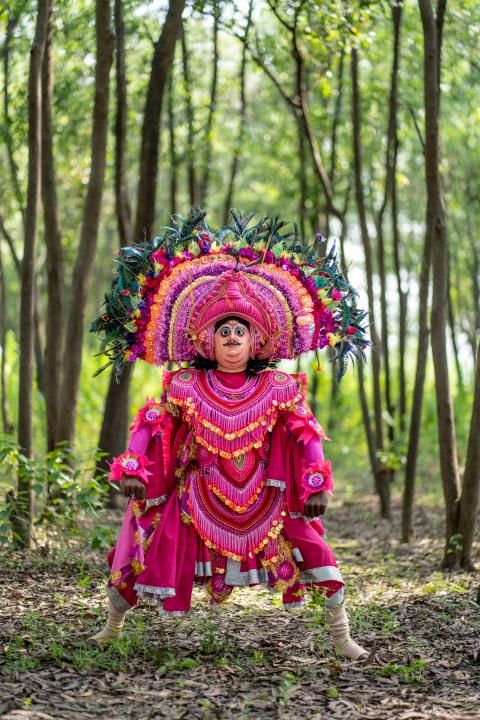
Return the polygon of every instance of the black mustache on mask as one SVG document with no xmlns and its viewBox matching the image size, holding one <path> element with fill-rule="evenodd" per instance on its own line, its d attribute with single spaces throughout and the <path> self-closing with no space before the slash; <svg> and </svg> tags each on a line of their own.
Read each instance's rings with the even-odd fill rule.
<svg viewBox="0 0 480 720">
<path fill-rule="evenodd" d="M 236 341 L 226 341 L 228 342 L 224 343 L 224 347 L 233 346 L 240 346 L 240 343 Z"/>
</svg>

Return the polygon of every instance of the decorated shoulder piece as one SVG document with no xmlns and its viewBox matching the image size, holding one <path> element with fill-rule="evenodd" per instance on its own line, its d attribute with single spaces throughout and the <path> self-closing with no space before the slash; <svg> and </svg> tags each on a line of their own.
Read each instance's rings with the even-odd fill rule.
<svg viewBox="0 0 480 720">
<path fill-rule="evenodd" d="M 151 429 L 151 437 L 152 437 L 160 433 L 168 421 L 168 415 L 166 414 L 164 405 L 156 402 L 154 397 L 150 398 L 147 395 L 145 405 L 139 409 L 132 424 L 129 429 L 132 431 L 138 430 L 142 423 L 147 424 Z"/>
<path fill-rule="evenodd" d="M 114 460 L 111 463 L 107 461 L 110 467 L 108 479 L 110 481 L 120 482 L 123 474 L 130 476 L 136 477 L 148 485 L 148 476 L 153 474 L 146 467 L 153 463 L 144 455 L 138 454 L 131 451 L 127 451 L 112 459 Z"/>
<path fill-rule="evenodd" d="M 337 364 L 337 374 L 340 378 L 345 372 L 348 358 L 363 360 L 369 341 L 366 335 L 366 313 L 357 307 L 357 293 L 339 267 L 334 244 L 325 256 L 326 239 L 318 233 L 312 242 L 300 239 L 297 225 L 266 216 L 252 223 L 253 213 L 245 216 L 232 210 L 232 224 L 214 231 L 205 221 L 205 212 L 195 207 L 186 218 L 172 215 L 172 226 L 163 228 L 159 236 L 120 250 L 110 292 L 106 294 L 102 311 L 90 328 L 101 337 L 101 352 L 107 355 L 108 361 L 96 374 L 113 363 L 119 375 L 124 364 L 139 358 L 153 364 L 192 362 L 200 356 L 212 359 L 214 322 L 234 308 L 235 315 L 248 321 L 252 338 L 252 357 L 270 362 L 295 358 L 307 352 L 330 347 L 329 358 Z"/>
</svg>

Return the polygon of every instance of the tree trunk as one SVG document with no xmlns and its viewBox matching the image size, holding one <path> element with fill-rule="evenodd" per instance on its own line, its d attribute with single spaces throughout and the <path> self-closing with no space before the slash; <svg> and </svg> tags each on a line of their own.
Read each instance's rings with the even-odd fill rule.
<svg viewBox="0 0 480 720">
<path fill-rule="evenodd" d="M 172 64 L 169 74 L 167 103 L 168 109 L 169 152 L 170 178 L 170 200 L 169 209 L 171 214 L 176 214 L 177 210 L 178 174 L 178 162 L 176 150 L 175 125 L 174 104 L 174 69 Z"/>
<path fill-rule="evenodd" d="M 152 117 L 156 107 L 161 108 L 163 96 L 174 55 L 175 44 L 180 28 L 182 9 L 178 7 L 178 3 L 171 2 L 169 11 L 159 40 L 155 47 L 149 86 L 149 93 L 144 111 L 142 138 L 151 138 L 158 137 L 160 122 L 160 112 L 157 117 L 157 127 L 152 127 Z M 106 461 L 109 457 L 117 455 L 124 451 L 127 433 L 129 404 L 129 387 L 133 366 L 129 365 L 123 370 L 119 383 L 116 382 L 115 371 L 111 374 L 99 441 L 99 447 L 108 454 L 98 462 L 96 471 L 107 468 Z M 120 80 L 117 113 L 116 172 L 124 172 L 124 164 L 117 156 L 124 153 L 126 140 L 124 123 L 120 123 L 118 117 L 120 113 L 126 117 L 126 93 L 120 90 L 120 85 L 125 86 L 125 82 Z M 155 216 L 155 195 L 154 188 L 148 188 L 148 197 L 154 202 L 153 206 L 145 205 L 144 198 L 138 196 L 137 221 L 140 225 L 147 224 L 149 218 Z M 150 158 L 144 158 L 141 154 L 139 186 L 146 188 L 148 178 L 155 182 L 157 167 L 152 168 Z M 124 34 L 120 14 L 117 7 L 116 19 L 117 37 Z M 116 188 L 126 184 L 125 177 L 121 183 L 117 177 Z M 114 504 L 114 492 L 110 493 L 110 503 Z M 117 60 L 117 80 L 121 73 Z M 121 196 L 117 196 L 117 205 L 123 202 Z M 145 215 L 138 214 L 140 206 L 145 211 Z M 173 45 L 169 33 L 174 32 Z M 135 243 L 136 232 L 130 240 Z M 117 52 L 121 51 L 122 43 L 117 48 Z M 131 230 L 128 225 L 127 230 L 131 235 Z M 161 42 L 168 44 L 166 49 Z M 120 6 L 121 0 L 115 0 Z M 124 208 L 121 214 L 125 215 Z M 160 87 L 161 93 L 157 95 Z"/>
<path fill-rule="evenodd" d="M 474 305 L 474 330 L 473 337 L 476 338 L 480 336 L 480 253 L 478 247 L 474 244 L 473 235 L 471 240 L 472 256 L 472 298 Z"/>
<path fill-rule="evenodd" d="M 458 532 L 461 537 L 461 544 L 460 563 L 461 567 L 467 570 L 474 570 L 471 559 L 471 554 L 478 512 L 480 484 L 480 355 L 480 342 L 477 347 L 474 395 L 468 443 L 465 469 L 463 478 L 459 525 Z"/>
<path fill-rule="evenodd" d="M 188 191 L 190 206 L 193 207 L 197 204 L 197 184 L 195 166 L 195 144 L 194 121 L 194 114 L 189 62 L 189 53 L 187 45 L 186 33 L 185 29 L 186 21 L 183 21 L 181 33 L 182 59 L 185 101 L 185 110 L 187 122 L 187 140 L 186 161 L 188 184 Z"/>
<path fill-rule="evenodd" d="M 115 123 L 115 200 L 118 229 L 121 247 L 128 245 L 131 237 L 131 210 L 129 201 L 126 171 L 126 164 L 127 106 L 125 58 L 124 24 L 122 0 L 114 0 L 114 20 L 116 51 L 115 59 L 116 69 L 116 87 L 117 103 Z"/>
<path fill-rule="evenodd" d="M 10 47 L 15 28 L 21 18 L 22 6 L 8 15 L 5 40 L 3 51 L 3 69 L 4 73 L 3 100 L 4 134 L 7 153 L 8 163 L 14 193 L 22 220 L 23 235 L 25 233 L 25 211 L 23 194 L 18 175 L 18 168 L 15 158 L 12 135 L 10 131 L 12 123 L 10 112 Z M 37 386 L 40 392 L 44 393 L 44 380 L 43 357 L 41 344 L 40 321 L 37 305 L 36 277 L 33 291 L 34 301 L 34 352 L 36 367 Z M 1 222 L 1 228 L 9 246 L 20 280 L 20 263 L 15 250 L 13 240 L 7 232 L 2 217 Z"/>
<path fill-rule="evenodd" d="M 53 73 L 52 62 L 53 10 L 53 2 L 50 0 L 49 7 L 47 42 L 43 61 L 42 78 L 42 192 L 45 232 L 48 297 L 47 304 L 46 338 L 44 367 L 47 432 L 47 451 L 53 450 L 58 440 L 58 425 L 62 376 L 63 299 L 64 286 L 63 277 L 63 256 L 61 240 L 61 231 L 56 184 L 53 150 L 52 123 Z"/>
<path fill-rule="evenodd" d="M 251 24 L 253 9 L 253 0 L 250 0 L 243 44 L 240 74 L 240 105 L 241 103 L 238 132 L 233 154 L 226 196 L 224 201 L 223 220 L 224 225 L 228 224 L 230 210 L 232 206 L 235 182 L 238 170 L 246 121 L 246 94 L 245 90 L 246 84 L 246 73 L 248 37 Z"/>
<path fill-rule="evenodd" d="M 373 284 L 373 272 L 372 253 L 367 222 L 362 178 L 361 131 L 359 84 L 358 79 L 358 51 L 353 47 L 351 55 L 352 91 L 352 116 L 353 138 L 354 166 L 356 197 L 362 243 L 364 248 L 368 303 L 370 322 L 370 330 L 372 341 L 372 354 L 373 397 L 375 430 L 375 449 L 377 453 L 384 449 L 382 406 L 380 379 L 380 355 L 381 343 L 376 329 L 374 305 Z M 372 469 L 374 475 L 376 488 L 381 502 L 381 513 L 383 518 L 390 518 L 390 493 L 391 473 L 385 465 L 375 455 L 375 463 Z"/>
<path fill-rule="evenodd" d="M 358 365 L 359 389 L 359 395 L 363 421 L 366 434 L 367 444 L 369 454 L 370 464 L 372 468 L 376 468 L 377 459 L 376 452 L 376 445 L 375 436 L 372 429 L 372 425 L 370 417 L 368 401 L 365 385 L 364 372 L 363 366 L 360 362 Z M 381 505 L 381 513 L 383 518 L 384 512 L 387 514 L 389 510 L 389 495 L 384 495 L 382 488 L 378 485 L 376 473 L 374 474 L 375 484 L 375 489 L 379 497 Z"/>
<path fill-rule="evenodd" d="M 100 436 L 98 446 L 107 455 L 99 459 L 96 466 L 96 473 L 108 470 L 107 460 L 124 452 L 126 448 L 129 416 L 129 389 L 133 366 L 130 362 L 123 370 L 118 384 L 115 377 L 115 370 L 112 370 L 104 411 Z M 118 494 L 110 483 L 108 506 L 112 508 L 116 507 Z"/>
<path fill-rule="evenodd" d="M 219 53 L 218 46 L 219 24 L 221 13 L 220 0 L 213 0 L 213 15 L 214 19 L 213 32 L 213 42 L 212 75 L 210 97 L 209 110 L 205 134 L 205 150 L 204 169 L 201 181 L 200 192 L 200 204 L 203 208 L 207 202 L 209 184 L 212 166 L 212 133 L 216 109 L 218 82 L 218 75 Z"/>
<path fill-rule="evenodd" d="M 181 29 L 181 17 L 185 4 L 185 0 L 170 0 L 168 11 L 160 37 L 155 46 L 144 112 L 142 131 L 136 217 L 133 230 L 134 234 L 133 239 L 137 241 L 144 237 L 150 237 L 155 217 L 155 201 L 159 146 L 160 118 L 165 86 L 168 80 L 168 72 L 172 63 L 176 42 Z"/>
<path fill-rule="evenodd" d="M 127 107 L 123 10 L 121 0 L 115 0 L 114 11 L 114 19 L 116 50 L 116 89 L 117 101 L 115 123 L 115 198 L 117 223 L 120 247 L 128 245 L 131 235 L 131 213 L 128 199 L 125 154 L 126 150 L 127 124 Z M 105 404 L 98 446 L 107 455 L 97 460 L 96 473 L 108 470 L 107 459 L 122 453 L 125 448 L 129 409 L 129 391 L 132 366 L 128 364 L 117 383 L 115 370 L 112 368 Z M 112 485 L 109 485 L 109 507 L 116 507 L 117 494 Z"/>
<path fill-rule="evenodd" d="M 11 235 L 8 231 L 5 225 L 4 218 L 0 212 L 0 230 L 6 241 L 10 251 L 15 269 L 17 273 L 19 280 L 21 279 L 21 262 L 16 252 L 13 239 Z"/>
<path fill-rule="evenodd" d="M 389 203 L 392 211 L 392 221 L 394 241 L 394 250 L 395 266 L 399 265 L 398 250 L 399 232 L 398 234 L 397 207 L 393 215 L 394 203 L 394 189 L 396 181 L 397 141 L 397 108 L 400 44 L 400 35 L 402 6 L 394 4 L 392 8 L 393 38 L 393 57 L 391 75 L 385 168 L 385 184 L 383 201 L 377 216 L 377 236 L 378 268 L 380 280 L 380 296 L 382 352 L 384 368 L 385 400 L 386 409 L 390 419 L 388 426 L 389 443 L 393 444 L 395 437 L 394 415 L 395 411 L 392 395 L 390 363 L 389 332 L 387 292 L 387 275 L 385 259 L 384 217 Z M 401 307 L 401 284 L 399 290 L 399 304 Z M 402 368 L 403 358 L 400 358 L 400 367 Z M 401 269 L 396 267 L 398 277 Z M 393 470 L 390 477 L 393 481 Z"/>
<path fill-rule="evenodd" d="M 297 122 L 298 142 L 298 154 L 299 166 L 298 170 L 299 184 L 299 201 L 298 210 L 300 234 L 303 244 L 306 242 L 306 205 L 308 189 L 307 183 L 306 162 L 306 156 L 305 139 L 303 129 L 301 122 Z"/>
<path fill-rule="evenodd" d="M 76 412 L 80 379 L 83 341 L 88 293 L 97 244 L 105 174 L 108 121 L 109 91 L 109 78 L 114 46 L 114 38 L 111 26 L 111 10 L 109 0 L 96 0 L 96 49 L 95 94 L 91 142 L 91 169 L 84 206 L 79 245 L 71 283 L 71 296 L 64 350 L 64 372 L 62 385 L 59 439 L 72 446 L 74 442 Z"/>
<path fill-rule="evenodd" d="M 338 131 L 342 115 L 342 111 L 344 90 L 344 80 L 345 52 L 342 46 L 339 62 L 337 85 L 337 95 L 335 101 L 334 113 L 332 122 L 329 176 L 333 194 L 334 191 L 337 156 Z M 327 211 L 326 216 L 326 236 L 330 237 L 330 217 Z M 345 223 L 342 223 L 342 232 L 344 232 Z M 336 373 L 332 372 L 332 380 Z M 337 386 L 339 383 L 335 381 Z"/>
<path fill-rule="evenodd" d="M 432 236 L 428 227 L 426 231 L 420 274 L 418 306 L 418 332 L 417 355 L 413 396 L 411 408 L 407 454 L 405 469 L 402 509 L 402 520 L 401 541 L 407 543 L 413 538 L 413 522 L 412 522 L 416 472 L 421 425 L 424 386 L 429 344 L 430 330 L 428 324 L 429 279 L 430 273 Z"/>
<path fill-rule="evenodd" d="M 40 197 L 41 169 L 41 81 L 42 65 L 46 42 L 48 15 L 48 0 L 38 0 L 34 41 L 31 48 L 28 88 L 28 177 L 24 248 L 21 273 L 19 367 L 18 422 L 18 442 L 24 455 L 29 459 L 32 455 L 32 423 L 34 348 L 34 301 L 35 263 Z M 29 547 L 31 543 L 31 536 L 33 503 L 31 479 L 24 467 L 20 466 L 17 486 L 18 492 L 16 504 L 17 510 L 14 520 L 15 539 L 21 547 Z"/>
<path fill-rule="evenodd" d="M 392 217 L 393 251 L 394 267 L 397 289 L 399 309 L 398 330 L 399 363 L 398 370 L 398 384 L 399 388 L 398 421 L 399 429 L 402 434 L 405 432 L 405 421 L 407 409 L 407 393 L 405 359 L 406 350 L 407 328 L 407 292 L 403 290 L 401 272 L 400 250 L 401 246 L 399 227 L 398 212 L 397 187 L 396 177 L 394 175 L 392 189 L 392 205 L 391 209 Z M 395 138 L 395 159 L 394 163 L 396 168 L 397 142 Z"/>
<path fill-rule="evenodd" d="M 4 273 L 1 242 L 0 244 L 0 346 L 1 350 L 0 379 L 1 401 L 2 424 L 3 432 L 8 435 L 14 433 L 14 425 L 10 418 L 9 407 L 7 392 L 6 367 L 6 338 L 8 318 L 7 309 L 7 304 L 8 300 L 5 273 Z"/>
<path fill-rule="evenodd" d="M 464 387 L 462 370 L 460 360 L 460 355 L 457 342 L 455 317 L 451 292 L 451 272 L 450 267 L 451 259 L 449 252 L 447 274 L 447 288 L 448 324 L 450 328 L 450 333 L 453 352 L 457 377 L 458 389 L 460 393 L 463 393 Z"/>
<path fill-rule="evenodd" d="M 11 175 L 14 194 L 21 214 L 23 223 L 25 223 L 25 211 L 23 194 L 18 176 L 18 167 L 15 159 L 13 143 L 11 131 L 12 120 L 10 114 L 10 95 L 9 91 L 10 85 L 9 81 L 10 75 L 10 46 L 16 26 L 20 18 L 20 11 L 7 13 L 6 31 L 3 52 L 3 78 L 4 82 L 3 89 L 3 103 L 4 135 L 6 144 L 7 156 Z"/>
<path fill-rule="evenodd" d="M 445 502 L 446 518 L 446 539 L 444 565 L 450 568 L 455 562 L 455 535 L 458 521 L 460 490 L 454 416 L 449 384 L 446 334 L 448 287 L 448 243 L 444 202 L 439 165 L 440 161 L 439 104 L 439 51 L 441 32 L 433 12 L 430 0 L 419 0 L 419 4 L 423 30 L 424 48 L 425 153 L 425 165 L 427 196 L 427 231 L 432 233 L 432 270 L 433 284 L 431 318 L 431 339 L 435 379 L 438 433 L 440 449 L 440 465 Z"/>
</svg>

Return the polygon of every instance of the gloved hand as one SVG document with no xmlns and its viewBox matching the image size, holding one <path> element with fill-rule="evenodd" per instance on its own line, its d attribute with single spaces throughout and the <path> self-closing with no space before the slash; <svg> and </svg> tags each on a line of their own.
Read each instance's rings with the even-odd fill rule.
<svg viewBox="0 0 480 720">
<path fill-rule="evenodd" d="M 311 493 L 305 502 L 304 511 L 304 515 L 309 518 L 321 515 L 325 513 L 326 508 L 328 504 L 328 493 L 323 490 L 316 493 Z"/>
<path fill-rule="evenodd" d="M 144 484 L 136 477 L 123 474 L 121 481 L 121 487 L 123 492 L 125 496 L 129 497 L 133 495 L 136 498 L 140 500 L 144 500 L 146 496 L 146 488 Z"/>
</svg>

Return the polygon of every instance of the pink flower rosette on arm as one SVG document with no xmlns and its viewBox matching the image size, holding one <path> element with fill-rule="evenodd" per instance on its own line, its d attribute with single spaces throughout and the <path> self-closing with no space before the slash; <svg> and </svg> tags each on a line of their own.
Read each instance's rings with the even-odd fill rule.
<svg viewBox="0 0 480 720">
<path fill-rule="evenodd" d="M 318 460 L 307 467 L 302 474 L 301 483 L 302 488 L 301 499 L 306 501 L 311 494 L 323 491 L 332 492 L 333 488 L 333 478 L 331 465 L 331 461 L 322 460 Z"/>
<path fill-rule="evenodd" d="M 298 498 L 303 506 L 310 495 L 323 491 L 332 492 L 333 488 L 333 479 L 331 462 L 324 459 L 322 440 L 331 440 L 316 419 L 303 395 L 302 388 L 302 377 L 296 376 L 296 380 L 300 387 L 301 401 L 293 405 L 290 409 L 283 412 L 283 419 L 287 432 L 294 438 L 297 448 L 296 452 L 299 462 L 295 479 L 298 494 Z"/>
<path fill-rule="evenodd" d="M 127 451 L 114 458 L 112 463 L 109 463 L 110 469 L 108 480 L 120 483 L 123 475 L 136 477 L 148 485 L 148 476 L 153 474 L 146 468 L 153 463 L 144 455 Z"/>
<path fill-rule="evenodd" d="M 143 423 L 150 427 L 151 431 L 150 438 L 162 432 L 165 427 L 169 422 L 169 417 L 166 412 L 164 406 L 160 403 L 156 402 L 154 397 L 150 398 L 147 395 L 145 404 L 137 413 L 133 422 L 129 429 L 133 432 L 139 430 Z"/>
</svg>

